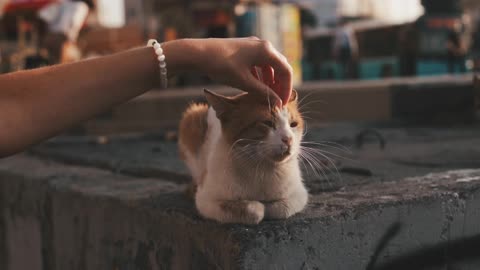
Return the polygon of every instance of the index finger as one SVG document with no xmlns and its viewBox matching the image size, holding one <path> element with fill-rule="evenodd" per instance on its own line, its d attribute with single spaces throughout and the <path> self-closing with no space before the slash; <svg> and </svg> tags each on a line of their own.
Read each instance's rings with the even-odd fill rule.
<svg viewBox="0 0 480 270">
<path fill-rule="evenodd" d="M 272 86 L 272 90 L 282 99 L 283 104 L 287 104 L 291 94 L 293 86 L 292 78 L 293 76 L 293 72 L 292 68 L 289 64 L 285 57 L 278 52 L 274 47 L 269 44 L 264 53 L 262 58 L 258 58 L 257 65 L 268 65 L 273 68 L 274 76 L 274 82 Z"/>
</svg>

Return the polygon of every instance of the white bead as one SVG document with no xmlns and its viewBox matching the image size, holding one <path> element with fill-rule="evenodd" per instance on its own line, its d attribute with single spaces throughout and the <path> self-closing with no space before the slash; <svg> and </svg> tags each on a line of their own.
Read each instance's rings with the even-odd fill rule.
<svg viewBox="0 0 480 270">
<path fill-rule="evenodd" d="M 159 62 L 160 75 L 161 87 L 164 88 L 168 87 L 168 81 L 166 65 L 165 58 L 167 58 L 163 54 L 163 49 L 161 48 L 161 44 L 157 41 L 153 39 L 150 39 L 147 44 L 147 46 L 153 47 L 154 50 L 156 55 Z"/>
<path fill-rule="evenodd" d="M 150 39 L 149 41 L 148 39 L 147 46 L 152 46 L 156 43 L 159 43 L 154 39 Z"/>
</svg>

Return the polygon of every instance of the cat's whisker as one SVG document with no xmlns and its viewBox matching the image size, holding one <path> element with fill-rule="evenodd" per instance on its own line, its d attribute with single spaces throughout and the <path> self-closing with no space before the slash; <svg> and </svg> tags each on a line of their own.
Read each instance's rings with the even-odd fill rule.
<svg viewBox="0 0 480 270">
<path fill-rule="evenodd" d="M 339 177 L 341 180 L 341 176 L 339 171 L 335 163 L 331 158 L 324 154 L 320 151 L 317 151 L 320 149 L 308 148 L 303 148 L 302 146 L 302 150 L 315 156 L 315 154 L 319 155 L 327 160 L 327 162 L 331 164 L 331 165 L 335 170 L 336 173 Z"/>
<path fill-rule="evenodd" d="M 313 151 L 318 151 L 316 152 L 321 153 L 326 155 L 330 155 L 336 158 L 344 160 L 351 161 L 353 162 L 354 160 L 348 157 L 325 150 L 320 148 L 316 148 L 304 146 L 302 146 L 302 147 L 310 149 Z"/>
<path fill-rule="evenodd" d="M 323 167 L 324 168 L 328 170 L 329 168 L 325 165 L 323 161 L 319 159 L 313 154 L 308 151 L 303 151 L 304 154 L 311 160 L 323 171 Z M 330 169 L 329 171 L 331 172 Z"/>
<path fill-rule="evenodd" d="M 252 147 L 248 147 L 250 148 L 243 149 L 239 152 L 237 152 L 233 155 L 232 155 L 231 159 L 237 166 L 239 161 L 245 163 L 250 161 L 251 159 L 252 158 L 256 156 L 256 152 L 254 148 Z"/>
<path fill-rule="evenodd" d="M 320 103 L 324 105 L 328 103 L 326 101 L 317 99 L 318 100 L 310 100 L 304 103 L 303 102 L 306 98 L 307 96 L 303 98 L 302 99 L 298 104 L 299 104 L 298 109 L 300 111 L 305 107 L 310 106 L 314 104 Z"/>
<path fill-rule="evenodd" d="M 306 161 L 307 161 L 311 168 L 314 173 L 318 173 L 317 170 L 317 169 L 321 169 L 322 166 L 320 162 L 314 158 L 311 154 L 305 151 L 301 151 L 300 154 L 305 160 Z M 320 177 L 321 176 L 317 174 L 316 176 Z M 325 175 L 324 175 L 325 177 L 327 176 Z M 316 166 L 313 166 L 314 165 Z M 320 168 L 317 168 L 318 167 Z"/>
<path fill-rule="evenodd" d="M 229 156 L 231 152 L 235 147 L 238 143 L 246 141 L 256 142 L 261 143 L 261 141 L 251 139 L 247 139 L 244 138 L 240 139 L 239 139 L 234 142 L 231 146 L 228 153 Z M 249 145 L 251 144 L 246 144 Z"/>
<path fill-rule="evenodd" d="M 306 121 L 304 124 L 304 130 L 302 134 L 302 139 L 308 132 L 308 125 Z"/>
<path fill-rule="evenodd" d="M 340 147 L 342 147 L 346 149 L 350 149 L 349 148 L 339 143 L 332 141 L 316 141 L 319 143 L 329 144 L 334 145 Z"/>
<path fill-rule="evenodd" d="M 316 173 L 317 173 L 315 169 L 312 165 L 308 159 L 305 155 L 304 153 L 300 153 L 299 156 L 301 159 L 301 163 L 305 165 L 304 166 L 308 173 L 307 165 L 305 164 L 308 164 L 309 165 L 311 169 L 314 174 L 315 178 L 316 177 Z"/>
<path fill-rule="evenodd" d="M 328 147 L 344 152 L 348 152 L 346 153 L 352 154 L 353 152 L 351 149 L 340 144 L 333 143 L 329 142 L 324 142 L 320 141 L 314 142 L 308 141 L 304 141 L 300 143 L 303 145 L 316 145 L 324 147 Z"/>
<path fill-rule="evenodd" d="M 303 167 L 304 171 L 308 173 L 308 169 L 305 163 L 306 162 L 302 162 L 303 157 L 301 153 L 300 152 L 298 156 L 299 160 L 299 165 L 300 163 Z"/>
<path fill-rule="evenodd" d="M 314 177 L 319 177 L 317 178 L 321 179 L 323 178 L 324 180 L 330 187 L 331 189 L 333 186 L 333 184 L 329 176 L 328 178 L 327 172 L 332 173 L 333 171 L 326 166 L 322 161 L 320 161 L 316 158 L 310 155 L 311 156 L 307 159 L 311 159 L 312 161 L 316 166 L 313 170 L 314 172 Z M 321 172 L 321 175 L 324 177 L 321 177 L 320 174 Z M 307 154 L 306 156 L 308 157 L 309 155 Z"/>
<path fill-rule="evenodd" d="M 308 97 L 312 96 L 314 92 L 309 92 L 311 93 L 307 93 L 304 97 L 302 97 L 298 103 L 299 105 L 302 104 L 304 103 L 302 102 L 308 98 Z"/>
<path fill-rule="evenodd" d="M 304 115 L 306 114 L 301 113 L 302 118 L 308 120 L 314 120 L 312 117 L 308 116 Z"/>
<path fill-rule="evenodd" d="M 314 177 L 317 178 L 323 178 L 328 181 L 328 178 L 322 167 L 321 163 L 311 157 L 310 154 L 303 152 L 304 153 L 300 153 L 300 155 L 303 159 L 310 167 Z"/>
</svg>

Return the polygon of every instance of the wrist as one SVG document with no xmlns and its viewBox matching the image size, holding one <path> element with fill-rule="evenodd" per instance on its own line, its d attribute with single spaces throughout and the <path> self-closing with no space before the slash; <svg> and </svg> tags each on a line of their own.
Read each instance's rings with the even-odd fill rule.
<svg viewBox="0 0 480 270">
<path fill-rule="evenodd" d="M 162 43 L 162 47 L 164 51 L 166 57 L 166 61 L 169 75 L 173 76 L 180 74 L 184 72 L 200 70 L 203 57 L 205 55 L 206 47 L 203 43 L 201 39 L 180 39 Z"/>
</svg>

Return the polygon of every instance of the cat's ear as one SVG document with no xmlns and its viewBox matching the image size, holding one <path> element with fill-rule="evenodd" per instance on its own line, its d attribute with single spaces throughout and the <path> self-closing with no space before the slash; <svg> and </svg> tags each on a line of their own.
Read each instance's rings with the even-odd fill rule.
<svg viewBox="0 0 480 270">
<path fill-rule="evenodd" d="M 288 103 L 295 102 L 299 101 L 298 100 L 298 92 L 296 90 L 292 89 L 292 90 Z"/>
<path fill-rule="evenodd" d="M 210 105 L 211 106 L 212 106 L 216 113 L 218 118 L 219 118 L 226 113 L 231 110 L 234 106 L 234 102 L 232 98 L 228 97 L 218 94 L 214 93 L 210 90 L 204 89 L 204 92 L 207 100 Z"/>
</svg>

